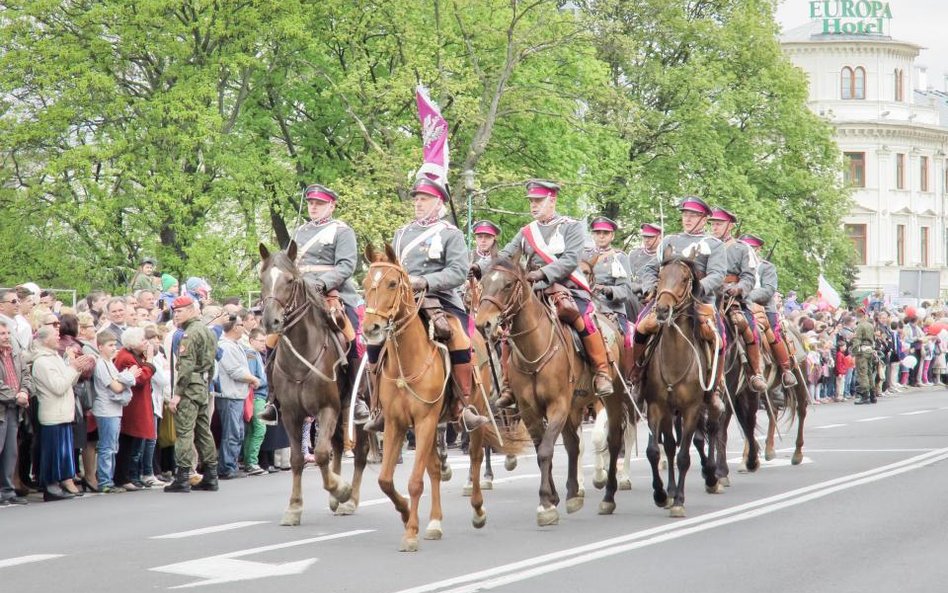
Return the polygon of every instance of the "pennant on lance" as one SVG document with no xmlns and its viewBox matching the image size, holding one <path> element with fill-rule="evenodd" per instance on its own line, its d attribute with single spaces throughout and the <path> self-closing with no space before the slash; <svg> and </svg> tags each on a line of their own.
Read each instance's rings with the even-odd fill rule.
<svg viewBox="0 0 948 593">
<path fill-rule="evenodd" d="M 423 175 L 444 185 L 447 185 L 447 175 L 449 166 L 448 133 L 448 124 L 441 114 L 437 105 L 431 100 L 425 87 L 419 85 L 416 90 L 416 98 L 423 142 L 423 149 L 424 163 L 417 173 L 419 177 Z"/>
</svg>

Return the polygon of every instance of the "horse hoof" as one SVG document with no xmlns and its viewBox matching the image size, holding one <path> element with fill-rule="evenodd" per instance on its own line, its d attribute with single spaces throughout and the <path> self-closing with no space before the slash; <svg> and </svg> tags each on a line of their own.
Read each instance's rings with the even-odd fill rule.
<svg viewBox="0 0 948 593">
<path fill-rule="evenodd" d="M 345 482 L 338 486 L 336 490 L 332 495 L 339 503 L 343 503 L 349 500 L 351 496 L 352 492 L 352 486 L 348 483 Z"/>
<path fill-rule="evenodd" d="M 336 512 L 339 506 L 339 500 L 335 497 L 331 495 L 330 494 L 329 501 L 329 507 L 332 512 Z"/>
<path fill-rule="evenodd" d="M 354 514 L 356 512 L 357 506 L 355 502 L 351 499 L 344 503 L 338 504 L 337 508 L 334 511 L 336 515 L 341 516 L 346 516 Z"/>
<path fill-rule="evenodd" d="M 439 520 L 431 520 L 428 525 L 425 534 L 424 538 L 427 540 L 439 540 L 442 538 L 443 534 L 441 523 Z"/>
<path fill-rule="evenodd" d="M 791 458 L 791 464 L 793 465 L 797 465 L 801 464 L 803 460 L 803 456 L 802 452 L 798 453 L 795 452 Z"/>
<path fill-rule="evenodd" d="M 712 486 L 706 485 L 706 492 L 710 494 L 720 494 L 724 492 L 724 486 L 718 481 Z"/>
<path fill-rule="evenodd" d="M 666 509 L 672 509 L 674 506 L 674 497 L 670 496 L 665 500 L 664 507 Z"/>
<path fill-rule="evenodd" d="M 770 461 L 777 457 L 776 456 L 775 450 L 771 448 L 767 448 L 765 451 L 765 461 Z"/>
<path fill-rule="evenodd" d="M 414 552 L 418 551 L 418 541 L 417 537 L 404 537 L 401 542 L 400 546 L 399 551 L 404 552 Z"/>
<path fill-rule="evenodd" d="M 486 525 L 487 517 L 486 510 L 485 512 L 482 507 L 480 516 L 476 512 L 472 518 L 472 524 L 475 529 L 481 529 Z"/>
<path fill-rule="evenodd" d="M 669 513 L 669 517 L 674 518 L 682 518 L 686 517 L 685 511 L 684 507 L 679 505 L 680 506 L 671 506 Z"/>
<path fill-rule="evenodd" d="M 453 476 L 453 469 L 448 465 L 442 466 L 441 479 L 442 482 L 446 482 L 450 481 Z"/>
<path fill-rule="evenodd" d="M 748 463 L 746 466 L 746 471 L 750 473 L 754 473 L 760 468 L 759 460 L 752 463 Z"/>
<path fill-rule="evenodd" d="M 463 487 L 462 492 L 462 496 L 467 497 L 468 497 L 472 496 L 473 492 L 473 486 L 471 482 L 469 482 Z M 483 486 L 482 484 L 482 488 L 483 490 Z"/>
<path fill-rule="evenodd" d="M 281 519 L 280 526 L 299 526 L 301 521 L 301 511 L 295 511 L 287 510 L 284 514 Z"/>
<path fill-rule="evenodd" d="M 517 462 L 517 457 L 512 455 L 508 455 L 505 459 L 505 469 L 508 471 L 513 471 L 517 466 L 518 460 Z"/>
<path fill-rule="evenodd" d="M 628 478 L 624 478 L 618 481 L 618 490 L 632 490 L 631 480 Z"/>
<path fill-rule="evenodd" d="M 617 505 L 613 502 L 602 501 L 599 505 L 598 515 L 611 515 L 614 511 Z"/>
<path fill-rule="evenodd" d="M 576 497 L 580 498 L 584 498 L 585 494 L 585 489 L 581 486 L 577 489 Z"/>
<path fill-rule="evenodd" d="M 718 480 L 718 484 L 722 485 L 724 487 L 730 487 L 730 482 L 729 477 L 725 476 L 723 477 L 719 477 Z"/>
<path fill-rule="evenodd" d="M 493 488 L 492 480 L 488 479 L 484 479 L 481 483 L 481 489 L 484 490 L 492 490 Z"/>
<path fill-rule="evenodd" d="M 581 510 L 584 504 L 584 498 L 577 496 L 567 500 L 566 505 L 567 512 L 571 514 Z"/>
<path fill-rule="evenodd" d="M 557 525 L 559 520 L 559 513 L 555 507 L 551 507 L 550 509 L 539 509 L 537 513 L 537 523 L 539 527 Z"/>
<path fill-rule="evenodd" d="M 593 486 L 598 490 L 600 490 L 604 488 L 606 484 L 607 478 L 604 474 L 601 478 L 598 474 L 594 476 L 593 482 Z"/>
</svg>

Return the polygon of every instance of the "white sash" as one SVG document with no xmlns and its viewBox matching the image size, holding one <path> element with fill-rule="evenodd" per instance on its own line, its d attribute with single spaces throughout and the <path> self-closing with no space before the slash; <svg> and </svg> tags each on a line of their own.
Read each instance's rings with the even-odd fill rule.
<svg viewBox="0 0 948 593">
<path fill-rule="evenodd" d="M 543 237 L 538 222 L 535 221 L 529 224 L 524 239 L 547 263 L 558 260 L 558 256 L 566 246 L 560 246 L 559 252 L 555 254 L 551 253 L 551 248 Z M 590 291 L 588 281 L 580 269 L 576 268 L 568 277 L 578 286 L 586 291 Z M 558 227 L 555 231 L 554 239 L 558 237 L 561 244 L 563 240 Z"/>
<path fill-rule="evenodd" d="M 331 243 L 335 236 L 339 223 L 338 221 L 332 221 L 328 226 L 318 232 L 305 243 L 302 247 L 298 249 L 297 256 L 295 263 L 298 265 L 306 253 L 317 243 L 322 243 L 326 244 Z"/>
<path fill-rule="evenodd" d="M 434 235 L 440 233 L 440 231 L 447 227 L 447 223 L 440 221 L 431 226 L 418 236 L 411 241 L 402 250 L 401 245 L 401 240 L 404 235 L 404 232 L 398 238 L 395 250 L 398 255 L 399 263 L 403 262 L 408 254 L 413 249 Z"/>
</svg>

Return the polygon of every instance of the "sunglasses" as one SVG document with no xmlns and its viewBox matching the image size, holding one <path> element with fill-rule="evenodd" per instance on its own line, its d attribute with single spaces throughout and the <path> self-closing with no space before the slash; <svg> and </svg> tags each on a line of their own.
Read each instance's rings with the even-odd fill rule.
<svg viewBox="0 0 948 593">
<path fill-rule="evenodd" d="M 60 322 L 56 321 L 58 322 L 48 322 L 43 324 L 43 325 L 48 326 L 60 327 L 61 326 Z"/>
</svg>

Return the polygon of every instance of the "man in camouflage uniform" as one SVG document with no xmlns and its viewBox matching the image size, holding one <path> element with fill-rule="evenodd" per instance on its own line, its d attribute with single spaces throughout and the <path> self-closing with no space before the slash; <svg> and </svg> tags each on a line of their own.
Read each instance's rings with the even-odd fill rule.
<svg viewBox="0 0 948 593">
<path fill-rule="evenodd" d="M 352 279 L 357 264 L 358 256 L 355 232 L 345 222 L 332 218 L 339 197 L 334 191 L 323 185 L 311 184 L 303 191 L 310 220 L 296 231 L 294 239 L 297 245 L 297 255 L 295 263 L 307 283 L 311 284 L 323 295 L 332 318 L 342 322 L 340 328 L 348 345 L 347 355 L 350 378 L 354 380 L 361 353 L 361 346 L 358 341 L 360 330 L 360 320 L 357 310 L 361 302 Z M 268 396 L 267 407 L 258 417 L 265 422 L 275 422 L 277 418 L 277 408 L 274 404 L 273 389 Z M 368 408 L 361 399 L 356 402 L 355 418 L 357 425 L 368 420 Z M 347 325 L 341 314 L 349 321 Z"/>
<path fill-rule="evenodd" d="M 446 343 L 451 363 L 451 375 L 458 388 L 460 410 L 455 410 L 466 429 L 472 431 L 490 422 L 488 418 L 479 415 L 471 403 L 474 370 L 472 359 L 468 316 L 463 307 L 459 289 L 466 282 L 470 259 L 464 236 L 460 230 L 442 219 L 444 202 L 449 199 L 448 190 L 436 181 L 421 176 L 415 183 L 412 190 L 415 220 L 396 231 L 393 246 L 401 265 L 409 275 L 412 289 L 426 294 L 422 306 L 422 312 L 432 326 L 435 338 Z M 375 394 L 377 390 L 372 389 L 374 415 L 364 427 L 368 431 L 382 430 L 384 423 Z M 368 350 L 370 375 L 374 386 L 378 380 L 376 366 L 382 346 L 370 346 Z"/>
<path fill-rule="evenodd" d="M 216 337 L 203 323 L 191 297 L 182 295 L 172 302 L 174 321 L 184 332 L 180 342 L 172 397 L 169 406 L 174 415 L 176 435 L 175 446 L 176 473 L 173 482 L 164 488 L 164 492 L 189 492 L 192 488 L 189 481 L 189 474 L 194 464 L 193 451 L 196 446 L 204 468 L 203 478 L 193 489 L 214 491 L 218 490 L 218 477 L 217 452 L 211 431 L 208 410 L 209 399 L 208 378 L 213 373 L 217 343 Z"/>
<path fill-rule="evenodd" d="M 683 232 L 666 236 L 658 246 L 656 256 L 645 265 L 642 274 L 642 289 L 647 294 L 655 290 L 665 250 L 669 248 L 671 257 L 685 257 L 693 260 L 700 286 L 700 295 L 695 305 L 701 336 L 711 342 L 714 338 L 714 327 L 723 337 L 723 327 L 715 309 L 715 299 L 723 283 L 727 264 L 726 253 L 720 241 L 704 233 L 704 228 L 712 210 L 700 197 L 690 196 L 679 201 L 678 209 L 681 213 Z M 654 311 L 654 300 L 643 309 L 636 324 L 632 355 L 634 366 L 630 379 L 636 385 L 641 379 L 642 361 L 649 336 L 658 331 L 658 324 Z M 718 373 L 713 390 L 712 402 L 717 406 L 720 401 L 720 390 L 723 383 L 723 339 L 719 351 Z"/>
<path fill-rule="evenodd" d="M 739 241 L 748 245 L 753 249 L 758 262 L 755 286 L 747 296 L 748 300 L 763 307 L 769 326 L 767 337 L 778 366 L 782 369 L 782 382 L 785 387 L 792 387 L 797 385 L 797 379 L 793 372 L 789 353 L 782 332 L 778 317 L 775 297 L 778 286 L 777 270 L 771 262 L 760 258 L 759 253 L 764 241 L 758 237 L 750 234 L 745 234 L 740 237 Z"/>
<path fill-rule="evenodd" d="M 860 307 L 855 311 L 858 321 L 854 338 L 852 342 L 856 360 L 856 386 L 858 398 L 854 403 L 858 405 L 877 403 L 877 381 L 878 367 L 875 357 L 875 329 L 871 321 L 867 316 L 865 307 Z"/>
<path fill-rule="evenodd" d="M 525 185 L 534 222 L 524 226 L 500 253 L 501 257 L 509 258 L 518 250 L 526 257 L 527 265 L 531 270 L 527 276 L 537 290 L 545 290 L 555 305 L 558 318 L 571 326 L 578 332 L 594 371 L 593 384 L 596 395 L 602 397 L 614 393 L 605 346 L 592 316 L 591 289 L 578 268 L 586 240 L 585 230 L 581 222 L 558 214 L 555 209 L 559 186 L 553 182 L 542 180 L 531 180 Z"/>
<path fill-rule="evenodd" d="M 713 209 L 710 219 L 712 235 L 724 244 L 727 261 L 726 274 L 722 293 L 720 297 L 722 305 L 728 305 L 728 309 L 721 312 L 728 317 L 733 327 L 744 342 L 748 366 L 750 370 L 749 385 L 753 391 L 760 393 L 766 390 L 767 384 L 763 376 L 759 333 L 756 322 L 745 301 L 746 296 L 753 290 L 756 283 L 756 272 L 757 260 L 749 246 L 736 240 L 731 233 L 737 221 L 736 216 L 721 207 Z"/>
</svg>

